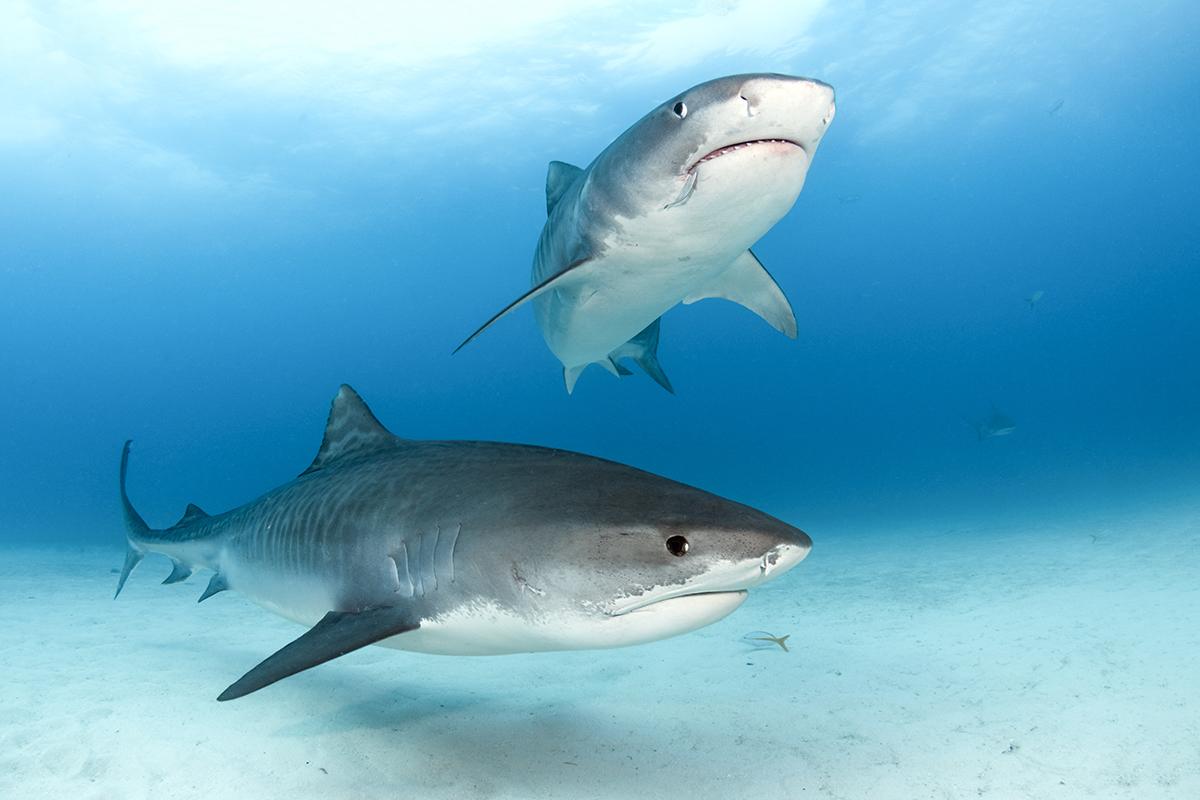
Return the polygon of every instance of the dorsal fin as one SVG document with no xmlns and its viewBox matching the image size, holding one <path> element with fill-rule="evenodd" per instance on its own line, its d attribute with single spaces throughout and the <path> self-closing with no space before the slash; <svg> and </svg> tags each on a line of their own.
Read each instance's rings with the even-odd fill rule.
<svg viewBox="0 0 1200 800">
<path fill-rule="evenodd" d="M 561 161 L 551 161 L 549 163 L 546 180 L 546 194 L 547 216 L 551 211 L 566 191 L 583 171 L 581 168 Z"/>
<path fill-rule="evenodd" d="M 180 527 L 209 517 L 209 515 L 197 506 L 189 503 L 187 506 L 183 515 L 174 527 Z"/>
<path fill-rule="evenodd" d="M 343 384 L 332 402 L 323 440 L 317 455 L 312 463 L 301 475 L 307 474 L 326 467 L 343 458 L 363 455 L 376 451 L 393 448 L 405 441 L 390 432 L 381 424 L 358 394 L 349 385 Z"/>
</svg>

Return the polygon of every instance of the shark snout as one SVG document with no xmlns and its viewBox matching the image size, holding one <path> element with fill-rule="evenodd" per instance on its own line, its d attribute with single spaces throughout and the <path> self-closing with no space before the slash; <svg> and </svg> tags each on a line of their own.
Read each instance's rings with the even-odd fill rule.
<svg viewBox="0 0 1200 800">
<path fill-rule="evenodd" d="M 739 88 L 738 95 L 746 103 L 752 114 L 768 103 L 785 103 L 795 106 L 802 106 L 811 110 L 828 111 L 833 108 L 835 101 L 835 92 L 832 86 L 816 79 L 785 76 L 753 76 L 743 82 Z"/>
<path fill-rule="evenodd" d="M 755 75 L 744 80 L 738 88 L 738 101 L 744 103 L 746 114 L 756 120 L 756 124 L 771 126 L 812 155 L 836 113 L 835 92 L 830 85 L 815 79 L 775 75 Z"/>
<path fill-rule="evenodd" d="M 812 540 L 807 534 L 797 528 L 789 528 L 786 538 L 763 555 L 759 563 L 759 569 L 762 580 L 775 577 L 789 570 L 805 558 L 812 549 Z"/>
<path fill-rule="evenodd" d="M 745 76 L 743 83 L 743 89 L 752 89 L 756 87 L 764 87 L 768 89 L 776 87 L 798 88 L 802 90 L 822 90 L 832 94 L 834 88 L 829 84 L 814 78 L 790 75 L 765 73 Z"/>
<path fill-rule="evenodd" d="M 759 564 L 762 579 L 772 578 L 789 570 L 805 558 L 811 548 L 795 544 L 778 545 L 763 556 Z"/>
</svg>

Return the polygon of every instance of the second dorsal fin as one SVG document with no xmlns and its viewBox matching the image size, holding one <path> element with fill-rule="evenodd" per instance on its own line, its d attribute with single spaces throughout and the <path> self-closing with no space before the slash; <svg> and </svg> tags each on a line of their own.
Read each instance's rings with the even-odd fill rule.
<svg viewBox="0 0 1200 800">
<path fill-rule="evenodd" d="M 395 448 L 405 441 L 387 430 L 378 420 L 355 390 L 344 383 L 332 403 L 323 440 L 317 455 L 311 465 L 301 474 L 305 475 L 324 468 L 344 458 L 361 456 L 377 451 Z"/>
</svg>

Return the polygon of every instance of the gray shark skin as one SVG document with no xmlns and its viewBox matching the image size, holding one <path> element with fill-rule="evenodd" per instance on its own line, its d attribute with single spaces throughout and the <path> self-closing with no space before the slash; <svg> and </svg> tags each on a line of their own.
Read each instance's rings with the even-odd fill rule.
<svg viewBox="0 0 1200 800">
<path fill-rule="evenodd" d="M 820 81 L 776 74 L 745 74 L 716 79 L 696 86 L 662 103 L 617 138 L 585 170 L 557 161 L 550 164 L 546 181 L 547 219 L 537 245 L 532 270 L 532 289 L 492 318 L 461 344 L 460 349 L 499 319 L 530 300 L 547 345 L 563 365 L 565 387 L 571 392 L 580 373 L 594 362 L 619 375 L 628 373 L 617 361 L 629 356 L 666 390 L 672 391 L 656 357 L 660 317 L 676 304 L 721 297 L 745 306 L 790 338 L 796 338 L 796 319 L 787 298 L 749 248 L 791 209 L 801 191 L 813 156 L 835 114 L 834 89 Z"/>
<path fill-rule="evenodd" d="M 126 489 L 129 442 L 122 451 L 120 489 L 126 519 L 128 550 L 116 594 L 146 552 L 171 557 L 174 568 L 164 583 L 179 582 L 201 567 L 215 571 L 200 601 L 229 588 L 242 592 L 261 606 L 312 629 L 244 675 L 217 699 L 232 699 L 368 644 L 439 654 L 480 655 L 625 646 L 670 637 L 715 622 L 738 608 L 750 589 L 789 570 L 809 552 L 812 542 L 804 532 L 754 509 L 634 468 L 568 451 L 493 442 L 405 440 L 387 432 L 351 387 L 342 386 L 332 405 L 324 439 L 314 463 L 297 478 L 240 507 L 212 517 L 191 504 L 175 527 L 151 530 L 130 503 Z"/>
</svg>

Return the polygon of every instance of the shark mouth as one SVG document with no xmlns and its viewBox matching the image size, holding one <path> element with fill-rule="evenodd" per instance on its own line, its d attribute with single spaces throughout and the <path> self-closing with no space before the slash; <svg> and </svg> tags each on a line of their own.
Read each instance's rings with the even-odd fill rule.
<svg viewBox="0 0 1200 800">
<path fill-rule="evenodd" d="M 759 139 L 735 143 L 714 150 L 701 158 L 689 167 L 687 171 L 690 172 L 702 164 L 731 153 L 755 146 L 776 144 L 783 145 L 788 145 L 804 150 L 803 146 L 793 140 L 775 138 Z"/>
<path fill-rule="evenodd" d="M 721 591 L 670 593 L 656 597 L 642 599 L 613 610 L 610 615 L 616 617 L 647 610 L 654 610 L 674 604 L 678 605 L 677 601 L 686 601 L 696 599 L 706 600 L 727 597 L 732 601 L 736 600 L 739 604 L 747 595 L 747 589 L 737 589 Z"/>
<path fill-rule="evenodd" d="M 694 582 L 648 588 L 640 593 L 617 599 L 607 613 L 614 618 L 641 611 L 657 612 L 680 608 L 690 604 L 723 605 L 734 608 L 746 599 L 748 590 L 789 570 L 801 561 L 810 550 L 810 544 L 780 543 L 759 558 L 729 564 L 720 573 Z"/>
</svg>

